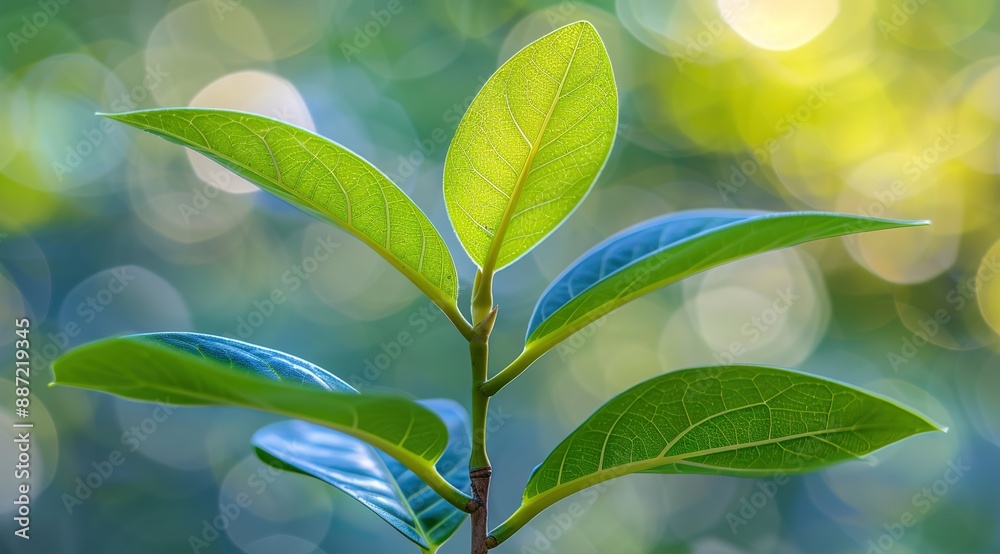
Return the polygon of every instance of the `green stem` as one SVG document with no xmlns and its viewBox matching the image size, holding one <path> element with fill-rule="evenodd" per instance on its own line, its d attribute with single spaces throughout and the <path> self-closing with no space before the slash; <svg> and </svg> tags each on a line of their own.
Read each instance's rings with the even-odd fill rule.
<svg viewBox="0 0 1000 554">
<path fill-rule="evenodd" d="M 492 305 L 492 272 L 480 273 L 475 278 L 472 307 L 473 319 L 476 323 L 473 334 L 469 341 L 472 376 L 472 450 L 470 456 L 469 470 L 472 487 L 472 501 L 469 505 L 472 524 L 472 535 L 471 554 L 488 554 L 488 500 L 492 471 L 487 451 L 486 423 L 488 415 L 489 396 L 481 392 L 480 388 L 488 379 L 489 338 L 497 316 L 497 308 Z"/>
<path fill-rule="evenodd" d="M 473 499 L 467 494 L 450 484 L 433 466 L 429 466 L 425 464 L 406 464 L 406 467 L 412 471 L 432 489 L 436 492 L 450 504 L 461 510 L 466 511 L 469 504 Z"/>
<path fill-rule="evenodd" d="M 494 308 L 493 301 L 492 288 L 493 270 L 485 269 L 477 272 L 473 288 L 473 293 L 471 310 L 473 320 L 477 325 L 488 317 L 490 312 Z"/>
<path fill-rule="evenodd" d="M 470 469 L 489 468 L 490 464 L 487 454 L 486 439 L 486 422 L 488 413 L 489 397 L 480 391 L 480 387 L 485 383 L 487 375 L 488 345 L 487 340 L 476 337 L 470 344 L 470 355 L 472 363 L 473 376 L 472 397 L 472 424 L 473 428 L 472 449 L 470 460 Z"/>
<path fill-rule="evenodd" d="M 507 367 L 493 377 L 487 380 L 479 387 L 479 391 L 486 396 L 493 396 L 522 373 L 548 349 L 533 349 L 525 348 Z"/>
<path fill-rule="evenodd" d="M 466 319 L 455 303 L 444 303 L 435 301 L 435 303 L 455 326 L 463 336 L 468 340 L 472 340 L 474 333 L 474 328 Z"/>
</svg>

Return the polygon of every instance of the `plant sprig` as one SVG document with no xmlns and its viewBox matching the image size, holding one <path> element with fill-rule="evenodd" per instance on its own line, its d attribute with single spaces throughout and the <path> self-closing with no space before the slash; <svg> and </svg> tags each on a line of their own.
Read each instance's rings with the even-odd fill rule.
<svg viewBox="0 0 1000 554">
<path fill-rule="evenodd" d="M 490 533 L 487 510 L 492 471 L 485 437 L 488 401 L 548 350 L 628 301 L 707 269 L 746 257 L 825 238 L 926 224 L 820 212 L 772 213 L 726 210 L 689 210 L 652 219 L 613 235 L 571 264 L 543 293 L 533 313 L 522 353 L 491 378 L 488 367 L 489 340 L 499 313 L 492 294 L 496 273 L 528 252 L 564 222 L 591 190 L 610 154 L 618 121 L 618 96 L 610 60 L 596 29 L 579 21 L 548 34 L 516 53 L 486 82 L 458 126 L 444 164 L 444 195 L 451 223 L 466 252 L 477 265 L 468 320 L 457 305 L 459 281 L 451 253 L 429 219 L 390 179 L 354 152 L 315 133 L 263 116 L 226 110 L 173 108 L 115 114 L 107 116 L 201 153 L 311 215 L 342 228 L 369 245 L 435 303 L 469 342 L 471 417 L 453 401 L 416 402 L 399 396 L 360 394 L 327 370 L 287 354 L 239 341 L 189 333 L 164 333 L 107 339 L 70 351 L 55 363 L 56 384 L 99 390 L 130 398 L 187 405 L 230 405 L 265 411 L 296 419 L 264 427 L 252 439 L 259 458 L 272 466 L 316 477 L 366 505 L 425 552 L 435 552 L 471 513 L 473 523 L 471 553 L 481 554 L 505 541 L 537 514 L 569 494 L 630 473 L 704 473 L 748 477 L 812 470 L 859 457 L 914 434 L 941 429 L 922 416 L 890 400 L 832 380 L 767 366 L 726 366 L 678 370 L 640 383 L 608 401 L 553 451 L 529 478 L 520 508 Z"/>
</svg>

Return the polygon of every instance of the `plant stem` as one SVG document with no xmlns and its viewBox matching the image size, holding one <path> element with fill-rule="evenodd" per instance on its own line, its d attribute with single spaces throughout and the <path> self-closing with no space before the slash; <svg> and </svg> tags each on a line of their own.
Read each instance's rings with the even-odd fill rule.
<svg viewBox="0 0 1000 554">
<path fill-rule="evenodd" d="M 413 463 L 405 466 L 412 471 L 432 489 L 450 504 L 462 510 L 468 511 L 469 503 L 474 500 L 468 495 L 452 485 L 432 467 L 425 469 L 421 463 Z"/>
<path fill-rule="evenodd" d="M 505 368 L 480 386 L 480 391 L 487 396 L 492 396 L 512 381 L 524 371 L 545 352 L 545 349 L 530 349 L 526 348 Z"/>
<path fill-rule="evenodd" d="M 492 302 L 492 273 L 487 278 L 480 273 L 476 279 L 472 310 L 473 319 L 476 323 L 470 343 L 470 355 L 472 374 L 472 447 L 469 466 L 471 482 L 472 502 L 470 502 L 472 527 L 471 554 L 487 554 L 488 520 L 488 501 L 492 470 L 487 451 L 486 424 L 488 414 L 489 396 L 481 392 L 480 388 L 488 378 L 489 337 L 497 316 L 497 308 L 492 306 L 483 311 L 482 302 Z"/>
<path fill-rule="evenodd" d="M 489 401 L 489 397 L 481 392 L 480 388 L 486 379 L 488 358 L 488 340 L 477 336 L 470 343 L 470 355 L 473 374 L 472 393 L 472 424 L 473 428 L 472 449 L 470 460 L 470 470 L 480 469 L 491 466 L 487 454 L 486 437 L 486 423 Z"/>
<path fill-rule="evenodd" d="M 465 318 L 456 305 L 434 301 L 435 303 L 455 326 L 458 330 L 467 340 L 471 340 L 474 332 L 474 328 Z"/>
<path fill-rule="evenodd" d="M 472 532 L 471 554 L 487 554 L 489 548 L 487 540 L 489 535 L 487 502 L 492 471 L 489 467 L 470 472 L 470 476 L 472 480 L 472 491 L 475 501 L 479 503 L 478 508 L 471 514 Z"/>
<path fill-rule="evenodd" d="M 493 270 L 480 270 L 477 273 L 474 283 L 471 311 L 472 311 L 472 321 L 477 325 L 488 317 L 489 313 L 494 308 L 493 301 L 492 288 Z M 488 332 L 486 337 L 488 340 Z"/>
</svg>

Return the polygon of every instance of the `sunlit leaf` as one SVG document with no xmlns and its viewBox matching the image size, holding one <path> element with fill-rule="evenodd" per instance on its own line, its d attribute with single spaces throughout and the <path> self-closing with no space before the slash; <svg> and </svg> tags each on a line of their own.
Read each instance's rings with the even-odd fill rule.
<svg viewBox="0 0 1000 554">
<path fill-rule="evenodd" d="M 368 244 L 401 272 L 451 316 L 458 313 L 456 306 L 458 283 L 454 262 L 441 236 L 417 206 L 386 176 L 358 155 L 333 141 L 301 128 L 262 116 L 239 112 L 196 108 L 150 110 L 106 115 L 111 118 L 128 124 L 199 152 L 315 217 L 338 225 Z"/>
<path fill-rule="evenodd" d="M 412 541 L 426 550 L 433 551 L 454 533 L 468 514 L 444 501 L 417 476 L 394 459 L 347 435 L 305 422 L 292 420 L 269 425 L 254 434 L 253 442 L 261 459 L 275 466 L 312 476 L 334 486 L 361 502 Z M 449 440 L 447 449 L 436 465 L 439 473 L 459 490 L 467 490 L 470 486 L 468 463 L 470 448 L 470 431 L 468 417 L 462 406 L 448 399 L 418 402 L 436 413 L 448 426 Z"/>
<path fill-rule="evenodd" d="M 502 268 L 517 259 L 555 229 L 585 197 L 604 165 L 616 134 L 618 106 L 616 88 L 609 57 L 595 29 L 588 22 L 577 22 L 552 32 L 521 50 L 496 71 L 479 93 L 458 126 L 444 165 L 444 195 L 457 234 L 473 261 L 489 270 Z"/>
<path fill-rule="evenodd" d="M 570 435 L 534 471 L 526 487 L 520 509 L 493 533 L 500 542 L 546 507 L 574 493 L 607 480 L 632 473 L 699 473 L 752 477 L 813 471 L 842 461 L 855 459 L 911 435 L 941 429 L 930 421 L 899 404 L 838 382 L 787 370 L 761 366 L 698 367 L 672 372 L 640 384 L 607 402 Z"/>
</svg>

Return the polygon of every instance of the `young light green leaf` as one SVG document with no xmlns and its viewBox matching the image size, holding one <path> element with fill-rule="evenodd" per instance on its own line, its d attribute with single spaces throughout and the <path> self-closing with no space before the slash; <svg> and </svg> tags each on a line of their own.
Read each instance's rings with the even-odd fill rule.
<svg viewBox="0 0 1000 554">
<path fill-rule="evenodd" d="M 433 300 L 465 334 L 471 332 L 457 308 L 458 281 L 454 262 L 443 239 L 424 214 L 390 179 L 361 157 L 339 144 L 302 128 L 262 116 L 234 111 L 193 108 L 176 108 L 139 111 L 104 115 L 197 151 L 315 217 L 338 225 L 368 244 Z"/>
<path fill-rule="evenodd" d="M 484 385 L 484 391 L 491 395 L 508 383 L 540 356 L 579 330 L 635 298 L 705 270 L 752 255 L 822 239 L 858 233 L 927 224 L 927 222 L 889 220 L 834 213 L 810 212 L 770 213 L 755 211 L 710 209 L 678 212 L 646 221 L 613 235 L 574 261 L 543 293 L 536 306 L 530 322 L 524 350 L 515 362 Z"/>
<path fill-rule="evenodd" d="M 433 552 L 454 534 L 468 514 L 445 502 L 417 476 L 394 459 L 347 435 L 305 422 L 292 420 L 268 425 L 254 434 L 253 443 L 260 458 L 273 466 L 313 476 L 337 488 L 361 502 L 426 552 Z M 451 485 L 460 490 L 467 490 L 470 486 L 468 467 L 470 448 L 470 431 L 467 412 L 452 400 L 430 400 L 418 402 L 439 416 L 448 426 L 449 440 L 447 449 L 436 465 L 439 472 Z"/>
<path fill-rule="evenodd" d="M 133 399 L 184 405 L 223 405 L 243 407 L 289 416 L 340 431 L 374 446 L 392 456 L 423 479 L 452 504 L 463 508 L 469 498 L 449 485 L 436 471 L 434 465 L 444 452 L 448 439 L 447 427 L 431 410 L 402 397 L 361 395 L 331 374 L 308 362 L 283 353 L 234 340 L 188 333 L 163 333 L 106 339 L 70 351 L 54 362 L 55 384 L 106 392 Z"/>
<path fill-rule="evenodd" d="M 631 473 L 701 473 L 745 477 L 807 472 L 862 456 L 911 435 L 942 429 L 929 420 L 892 401 L 832 380 L 776 368 L 760 366 L 714 366 L 675 371 L 640 384 L 609 401 L 559 445 L 531 475 L 520 508 L 492 534 L 500 543 L 549 505 L 587 487 Z"/>
<path fill-rule="evenodd" d="M 458 127 L 446 158 L 444 170 L 444 192 L 448 211 L 457 234 L 472 259 L 488 274 L 513 262 L 549 234 L 574 210 L 590 189 L 605 163 L 616 133 L 618 108 L 616 87 L 610 61 L 600 37 L 590 24 L 582 21 L 560 28 L 527 46 L 499 68 L 475 98 Z"/>
</svg>

